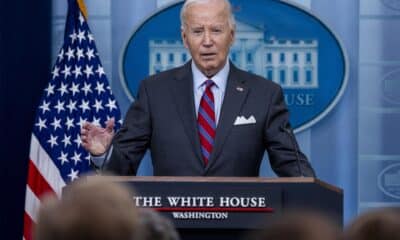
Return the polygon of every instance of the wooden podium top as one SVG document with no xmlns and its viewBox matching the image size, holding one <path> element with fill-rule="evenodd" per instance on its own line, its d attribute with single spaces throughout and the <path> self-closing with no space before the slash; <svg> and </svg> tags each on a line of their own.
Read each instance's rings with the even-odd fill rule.
<svg viewBox="0 0 400 240">
<path fill-rule="evenodd" d="M 166 176 L 105 176 L 113 181 L 122 182 L 131 182 L 129 181 L 138 182 L 233 182 L 244 183 L 248 182 L 255 183 L 272 183 L 270 184 L 279 183 L 294 183 L 292 184 L 300 183 L 314 183 L 337 193 L 344 194 L 342 189 L 330 184 L 316 178 L 306 177 L 282 177 L 276 178 L 254 177 L 204 177 L 196 176 L 198 177 Z"/>
</svg>

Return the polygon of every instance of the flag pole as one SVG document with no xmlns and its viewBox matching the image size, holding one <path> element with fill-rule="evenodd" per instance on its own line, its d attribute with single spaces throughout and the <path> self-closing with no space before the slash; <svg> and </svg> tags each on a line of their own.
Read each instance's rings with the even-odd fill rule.
<svg viewBox="0 0 400 240">
<path fill-rule="evenodd" d="M 85 6 L 84 0 L 77 0 L 78 5 L 80 10 L 82 14 L 85 18 L 87 21 L 88 19 L 88 17 L 86 5 Z"/>
</svg>

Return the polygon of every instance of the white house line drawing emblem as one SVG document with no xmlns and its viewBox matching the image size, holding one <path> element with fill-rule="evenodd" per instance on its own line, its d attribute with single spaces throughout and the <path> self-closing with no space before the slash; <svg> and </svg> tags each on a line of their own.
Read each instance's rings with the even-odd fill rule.
<svg viewBox="0 0 400 240">
<path fill-rule="evenodd" d="M 346 88 L 348 77 L 349 62 L 344 48 L 336 34 L 321 20 L 311 12 L 285 1 L 243 0 L 231 0 L 235 5 L 236 30 L 234 42 L 230 49 L 229 58 L 238 68 L 254 73 L 278 84 L 283 88 L 283 96 L 290 113 L 290 121 L 295 133 L 305 130 L 321 120 L 333 109 L 341 98 Z M 140 85 L 140 81 L 148 76 L 180 66 L 191 60 L 190 54 L 184 46 L 180 34 L 179 10 L 184 1 L 179 1 L 155 12 L 134 30 L 121 56 L 121 79 L 127 96 L 133 101 Z M 397 95 L 391 91 L 387 91 L 389 97 L 397 99 Z"/>
<path fill-rule="evenodd" d="M 234 44 L 231 49 L 230 58 L 233 63 L 240 68 L 245 70 L 262 76 L 279 84 L 286 89 L 317 89 L 319 85 L 318 74 L 318 41 L 315 39 L 279 39 L 272 37 L 265 39 L 265 29 L 253 26 L 237 21 L 236 24 L 236 36 Z M 182 65 L 190 59 L 190 55 L 183 45 L 182 40 L 151 39 L 149 42 L 149 74 L 153 74 L 173 68 Z"/>
</svg>

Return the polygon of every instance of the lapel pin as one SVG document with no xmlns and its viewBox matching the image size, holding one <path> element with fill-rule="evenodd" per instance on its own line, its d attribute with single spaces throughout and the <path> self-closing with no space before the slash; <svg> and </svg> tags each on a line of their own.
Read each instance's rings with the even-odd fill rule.
<svg viewBox="0 0 400 240">
<path fill-rule="evenodd" d="M 243 92 L 245 90 L 241 87 L 236 87 L 236 90 L 240 92 Z"/>
</svg>

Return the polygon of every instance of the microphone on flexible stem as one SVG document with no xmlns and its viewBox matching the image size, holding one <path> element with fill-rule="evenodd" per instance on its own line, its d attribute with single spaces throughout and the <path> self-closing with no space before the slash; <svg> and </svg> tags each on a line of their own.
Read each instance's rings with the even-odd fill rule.
<svg viewBox="0 0 400 240">
<path fill-rule="evenodd" d="M 297 166 L 298 168 L 298 172 L 299 172 L 301 177 L 304 177 L 301 167 L 299 152 L 299 148 L 295 139 L 295 137 L 291 130 L 289 123 L 287 124 L 285 124 L 279 128 L 288 135 L 295 152 Z"/>
</svg>

